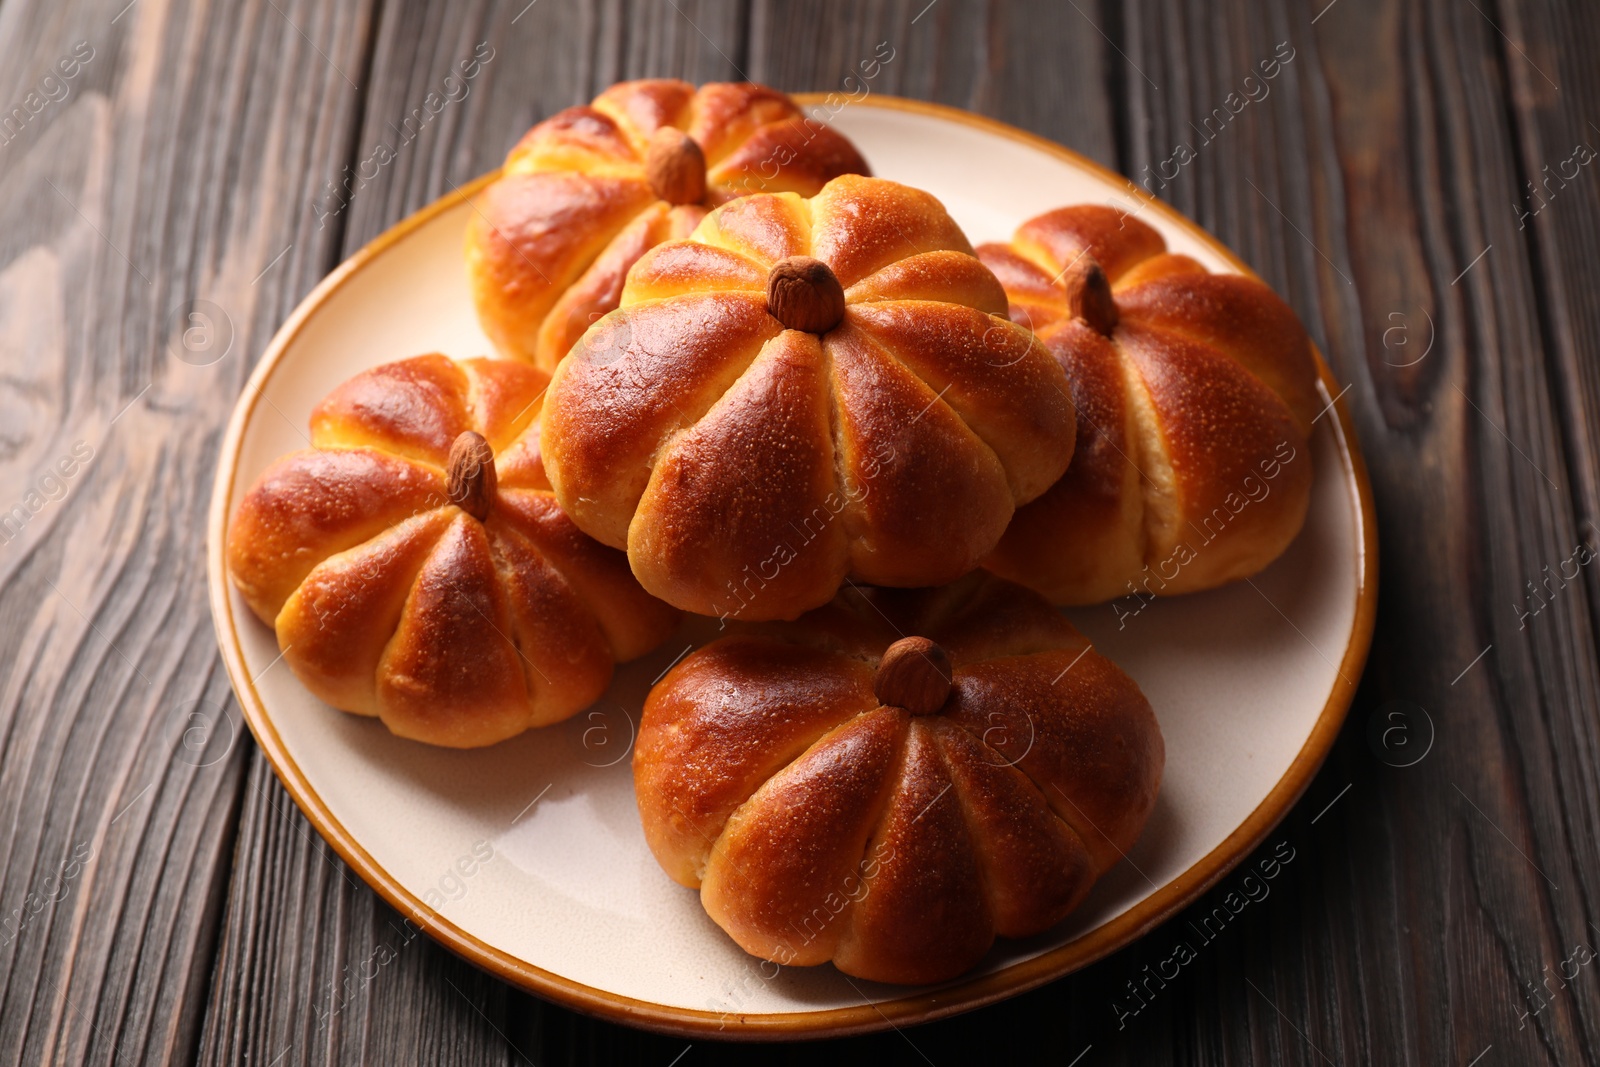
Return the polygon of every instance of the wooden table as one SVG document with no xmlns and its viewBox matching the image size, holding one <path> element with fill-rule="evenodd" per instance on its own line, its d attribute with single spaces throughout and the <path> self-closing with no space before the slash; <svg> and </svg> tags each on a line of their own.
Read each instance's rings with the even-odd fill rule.
<svg viewBox="0 0 1600 1067">
<path fill-rule="evenodd" d="M 1310 0 L 829 3 L 527 0 L 374 4 L 371 0 L 2 0 L 0 11 L 0 335 L 0 1062 L 21 1064 L 642 1063 L 664 1066 L 743 1061 L 750 1049 L 643 1034 L 568 1013 L 503 985 L 419 937 L 373 968 L 398 919 L 313 833 L 245 734 L 217 653 L 202 577 L 204 519 L 220 432 L 253 362 L 290 308 L 331 268 L 399 218 L 491 167 L 530 123 L 623 77 L 748 78 L 795 90 L 833 90 L 882 41 L 895 51 L 871 90 L 965 106 L 1063 142 L 1140 180 L 1221 237 L 1289 298 L 1328 357 L 1358 424 L 1382 517 L 1381 607 L 1371 662 L 1335 754 L 1263 850 L 1286 840 L 1299 857 L 1271 890 L 1136 1015 L 1118 1017 L 1123 990 L 1164 959 L 1185 917 L 1089 970 L 994 1008 L 902 1033 L 762 1053 L 795 1064 L 848 1056 L 946 1066 L 1046 1054 L 1053 1064 L 1594 1064 L 1600 1048 L 1600 823 L 1599 568 L 1585 564 L 1600 547 L 1600 306 L 1591 289 L 1600 223 L 1600 20 L 1592 7 L 1511 0 Z M 448 71 L 482 44 L 494 51 L 464 97 L 430 109 Z M 416 133 L 384 167 L 362 164 L 401 127 Z M 1265 92 L 1246 77 L 1281 49 L 1291 54 Z"/>
</svg>

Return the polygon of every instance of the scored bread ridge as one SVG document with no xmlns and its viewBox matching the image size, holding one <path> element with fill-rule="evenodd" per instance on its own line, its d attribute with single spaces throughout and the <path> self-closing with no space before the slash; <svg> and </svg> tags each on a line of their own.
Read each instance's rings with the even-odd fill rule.
<svg viewBox="0 0 1600 1067">
<path fill-rule="evenodd" d="M 953 580 L 977 565 L 997 542 L 1016 507 L 1046 491 L 1065 467 L 1073 445 L 1072 399 L 1060 366 L 1032 334 L 1006 317 L 1005 293 L 935 197 L 878 179 L 842 176 L 809 201 L 791 193 L 754 194 L 719 208 L 689 238 L 652 248 L 631 270 L 620 308 L 595 326 L 556 370 L 541 441 L 556 496 L 581 527 L 604 543 L 627 550 L 635 573 L 648 590 L 679 607 L 707 615 L 749 618 L 793 617 L 828 600 L 846 574 L 875 585 L 931 585 Z M 819 335 L 786 330 L 766 309 L 768 276 L 778 263 L 818 255 L 842 286 L 843 319 Z"/>
<path fill-rule="evenodd" d="M 229 572 L 254 613 L 274 629 L 286 662 L 316 696 L 345 711 L 381 718 L 394 733 L 439 745 L 482 745 L 575 714 L 603 692 L 615 663 L 641 656 L 664 637 L 677 615 L 639 590 L 620 555 L 589 540 L 559 509 L 538 458 L 535 426 L 547 376 L 529 365 L 497 360 L 454 361 L 436 354 L 374 368 L 334 390 L 312 413 L 312 447 L 278 459 L 248 492 L 229 531 Z M 483 435 L 494 452 L 498 483 L 490 513 L 480 521 L 449 500 L 444 467 L 452 442 L 466 430 Z"/>
<path fill-rule="evenodd" d="M 1002 582 L 974 577 L 933 593 L 849 592 L 798 624 L 758 626 L 707 647 L 674 668 L 650 696 L 634 765 L 647 839 L 669 876 L 700 891 L 708 913 L 747 950 L 784 964 L 834 963 L 850 974 L 882 981 L 920 982 L 947 978 L 974 963 L 996 936 L 1026 936 L 1059 922 L 1135 841 L 1153 804 L 1162 760 L 1158 728 L 1138 688 L 1045 603 Z M 923 717 L 881 705 L 873 693 L 872 670 L 897 629 L 932 635 L 949 652 L 956 686 L 944 711 Z M 1015 714 L 1029 689 L 1058 703 Z M 729 685 L 759 698 L 727 704 L 718 694 Z M 759 719 L 758 743 L 752 746 L 750 715 Z"/>
<path fill-rule="evenodd" d="M 593 322 L 617 305 L 627 270 L 648 247 L 688 234 L 712 206 L 756 188 L 813 193 L 838 173 L 869 171 L 865 160 L 841 134 L 810 119 L 785 93 L 748 83 L 710 83 L 698 89 L 673 79 L 650 79 L 614 85 L 589 104 L 566 109 L 532 127 L 508 153 L 501 177 L 476 198 L 464 248 L 480 320 L 501 355 L 529 360 L 549 370 Z M 659 199 L 647 176 L 646 158 L 653 133 L 675 128 L 696 141 L 705 161 L 705 196 L 700 202 L 673 204 Z"/>
<path fill-rule="evenodd" d="M 1206 589 L 1255 573 L 1280 554 L 1302 526 L 1311 491 L 1310 432 L 1320 406 L 1315 361 L 1308 337 L 1288 306 L 1261 282 L 1237 274 L 1212 274 L 1189 256 L 1169 252 L 1159 231 L 1115 208 L 1084 205 L 1050 212 L 1023 224 L 1009 244 L 984 244 L 977 255 L 1000 276 L 1010 298 L 1013 319 L 1031 326 L 1069 373 L 1081 423 L 1074 467 L 1048 494 L 1019 512 L 987 566 L 1064 604 L 1094 603 L 1130 594 L 1179 593 Z M 1062 277 L 1090 252 L 1099 263 L 1121 314 L 1105 335 L 1074 314 Z"/>
</svg>

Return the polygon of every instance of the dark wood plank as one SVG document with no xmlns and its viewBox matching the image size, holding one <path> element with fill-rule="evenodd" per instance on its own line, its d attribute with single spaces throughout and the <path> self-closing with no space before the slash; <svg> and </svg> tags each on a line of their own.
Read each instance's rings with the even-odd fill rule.
<svg viewBox="0 0 1600 1067">
<path fill-rule="evenodd" d="M 1107 94 L 1106 41 L 1096 28 L 1101 16 L 1090 17 L 1091 5 L 1069 5 L 935 2 L 790 4 L 756 0 L 751 17 L 749 77 L 791 91 L 836 91 L 853 98 L 878 93 L 937 101 L 995 117 L 1051 138 L 1108 165 L 1115 162 L 1112 128 L 1116 107 Z M 879 56 L 891 56 L 887 62 L 873 64 Z"/>
<path fill-rule="evenodd" d="M 1372 665 L 1337 752 L 1281 833 L 1304 857 L 1232 948 L 1203 957 L 1184 980 L 1194 1004 L 1170 1023 L 1158 1016 L 1115 1048 L 1124 1062 L 1166 1062 L 1198 1030 L 1204 1061 L 1466 1063 L 1493 1047 L 1487 1062 L 1589 1062 L 1600 985 L 1577 980 L 1523 1028 L 1526 984 L 1596 937 L 1586 889 L 1596 878 L 1594 799 L 1596 680 L 1589 591 L 1577 584 L 1523 629 L 1524 584 L 1569 555 L 1582 530 L 1575 478 L 1596 455 L 1585 414 L 1560 418 L 1565 375 L 1541 356 L 1550 309 L 1515 211 L 1520 131 L 1507 112 L 1520 54 L 1496 31 L 1488 5 L 1398 5 L 1342 0 L 1286 12 L 1218 11 L 1173 1 L 1130 9 L 1127 22 L 1151 35 L 1131 42 L 1130 59 L 1155 76 L 1149 140 L 1134 139 L 1133 171 L 1170 150 L 1278 40 L 1290 39 L 1298 54 L 1261 105 L 1251 104 L 1169 187 L 1158 190 L 1231 243 L 1291 299 L 1323 346 L 1354 410 L 1372 473 L 1381 523 L 1383 593 Z M 1432 751 L 1414 767 L 1369 742 L 1368 724 L 1401 721 L 1420 733 L 1424 708 L 1437 732 Z M 1160 934 L 1106 965 L 1117 984 L 1160 950 Z M 1309 821 L 1349 783 L 1351 789 L 1314 828 Z"/>
<path fill-rule="evenodd" d="M 1595 195 L 1596 169 L 1576 151 L 1580 145 L 1593 152 L 1600 149 L 1600 116 L 1591 105 L 1600 95 L 1600 73 L 1591 62 L 1600 27 L 1589 11 L 1518 3 L 1492 13 L 1505 36 L 1501 42 L 1518 133 L 1519 194 L 1511 208 L 1535 253 L 1533 282 L 1547 311 L 1543 326 L 1546 357 L 1567 388 L 1559 396 L 1566 453 L 1573 468 L 1573 485 L 1582 521 L 1593 521 L 1600 512 L 1600 477 L 1592 436 L 1600 414 L 1600 368 L 1593 356 L 1600 347 L 1600 311 L 1586 295 L 1584 278 L 1592 273 L 1589 254 L 1600 231 L 1600 208 Z"/>
<path fill-rule="evenodd" d="M 0 158 L 0 469 L 7 523 L 0 552 L 0 863 L 0 1031 L 0 1063 L 33 1064 L 188 1062 L 196 1049 L 230 866 L 239 797 L 249 752 L 217 653 L 204 589 L 205 518 L 218 436 L 255 353 L 278 321 L 338 257 L 331 233 L 315 230 L 302 176 L 342 156 L 358 115 L 356 92 L 331 64 L 359 73 L 367 23 L 361 9 L 293 3 L 198 6 L 186 2 L 10 3 L 0 9 L 0 99 L 27 115 L 6 128 Z M 214 331 L 187 350 L 180 342 L 194 300 Z M 290 22 L 320 41 L 320 57 Z"/>
</svg>

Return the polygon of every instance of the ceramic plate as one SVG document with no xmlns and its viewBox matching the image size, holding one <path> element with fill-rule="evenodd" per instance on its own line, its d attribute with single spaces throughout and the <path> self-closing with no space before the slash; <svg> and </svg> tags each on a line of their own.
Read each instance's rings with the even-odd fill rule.
<svg viewBox="0 0 1600 1067">
<path fill-rule="evenodd" d="M 1071 620 L 1142 685 L 1160 719 L 1168 754 L 1159 803 L 1139 843 L 1069 919 L 1042 936 L 999 943 L 975 971 L 939 988 L 890 987 L 855 981 L 829 967 L 780 969 L 747 956 L 704 915 L 695 893 L 668 880 L 645 846 L 633 796 L 629 755 L 644 696 L 654 679 L 703 635 L 692 624 L 655 654 L 621 669 L 604 700 L 566 723 L 475 752 L 442 751 L 394 738 L 376 721 L 336 712 L 312 698 L 280 663 L 273 633 L 255 619 L 225 579 L 223 548 L 227 521 L 257 474 L 274 458 L 304 445 L 310 409 L 329 389 L 364 368 L 430 350 L 465 358 L 491 352 L 474 318 L 460 249 L 471 196 L 489 176 L 401 222 L 339 268 L 311 293 L 276 335 L 239 402 L 223 445 L 210 518 L 209 591 L 223 654 L 248 723 L 290 793 L 336 851 L 389 902 L 449 948 L 517 985 L 581 1010 L 658 1030 L 752 1038 L 834 1035 L 904 1025 L 974 1008 L 1058 977 L 1125 945 L 1193 899 L 1254 847 L 1297 799 L 1334 740 L 1360 674 L 1371 634 L 1376 552 L 1370 492 L 1336 383 L 1322 370 L 1327 409 L 1314 428 L 1315 488 L 1304 532 L 1281 559 L 1252 581 L 1185 598 L 1070 611 Z M 1218 271 L 1248 271 L 1228 250 L 1169 208 L 1135 194 L 1127 181 L 1054 144 L 950 108 L 872 97 L 827 119 L 861 148 L 877 174 L 928 189 L 943 201 L 974 242 L 1006 239 L 1017 224 L 1040 211 L 1080 201 L 1120 204 L 1163 232 L 1170 245 Z"/>
</svg>

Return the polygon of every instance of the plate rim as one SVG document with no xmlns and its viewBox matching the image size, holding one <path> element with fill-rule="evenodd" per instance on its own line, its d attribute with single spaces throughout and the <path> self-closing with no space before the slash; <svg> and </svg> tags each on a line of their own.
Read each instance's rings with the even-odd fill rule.
<svg viewBox="0 0 1600 1067">
<path fill-rule="evenodd" d="M 208 597 L 223 661 L 247 724 L 282 785 L 326 842 L 381 897 L 449 950 L 511 984 L 571 1009 L 644 1029 L 683 1036 L 765 1041 L 849 1036 L 922 1023 L 989 1005 L 1062 977 L 1131 944 L 1199 897 L 1253 851 L 1295 805 L 1328 755 L 1354 699 L 1372 639 L 1377 599 L 1377 528 L 1371 484 L 1343 396 L 1320 351 L 1313 346 L 1319 379 L 1336 415 L 1334 436 L 1358 525 L 1356 606 L 1349 639 L 1326 704 L 1290 767 L 1254 809 L 1221 843 L 1167 884 L 1120 915 L 1068 943 L 996 971 L 921 990 L 887 1001 L 793 1013 L 721 1013 L 647 1002 L 568 979 L 516 957 L 466 932 L 411 894 L 376 861 L 330 811 L 287 751 L 251 678 L 240 643 L 225 569 L 224 544 L 243 434 L 266 385 L 307 322 L 335 292 L 390 246 L 480 191 L 501 174 L 497 168 L 439 198 L 385 230 L 319 281 L 275 332 L 237 400 L 220 447 L 207 524 Z M 1000 121 L 936 103 L 876 94 L 850 105 L 907 112 L 970 126 L 1037 149 L 1125 187 L 1128 196 L 1213 250 L 1241 275 L 1258 277 L 1240 258 L 1202 227 L 1119 174 L 1066 147 Z M 803 106 L 825 103 L 829 93 L 795 93 L 790 96 Z"/>
</svg>

